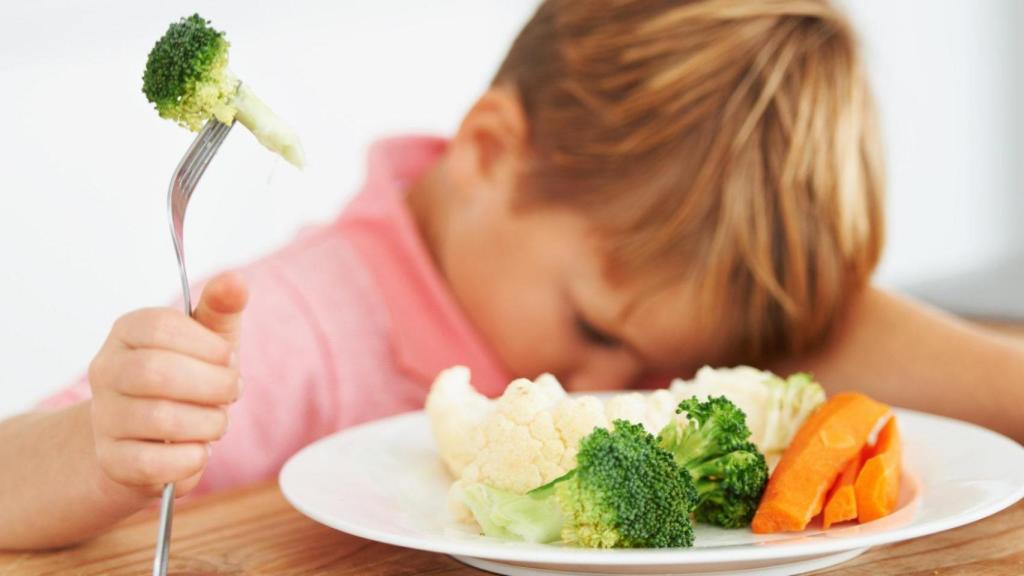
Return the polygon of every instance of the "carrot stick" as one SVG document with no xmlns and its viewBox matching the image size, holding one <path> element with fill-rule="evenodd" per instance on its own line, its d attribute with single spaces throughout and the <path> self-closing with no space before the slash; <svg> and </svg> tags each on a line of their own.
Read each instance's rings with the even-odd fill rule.
<svg viewBox="0 0 1024 576">
<path fill-rule="evenodd" d="M 877 519 L 889 514 L 895 509 L 899 492 L 902 449 L 901 441 L 895 417 L 893 417 L 883 426 L 871 456 L 867 460 L 857 477 L 854 487 L 857 505 L 857 521 L 862 523 Z"/>
<path fill-rule="evenodd" d="M 822 510 L 825 495 L 846 463 L 861 451 L 869 435 L 881 419 L 889 413 L 889 407 L 862 394 L 849 392 L 834 395 L 805 421 L 783 454 L 769 481 L 751 526 L 754 533 L 768 533 L 803 530 L 812 518 Z"/>
<path fill-rule="evenodd" d="M 827 497 L 823 512 L 823 527 L 827 530 L 832 524 L 857 518 L 857 511 L 854 484 L 858 474 L 864 462 L 866 455 L 864 449 L 846 464 L 829 493 Z"/>
</svg>

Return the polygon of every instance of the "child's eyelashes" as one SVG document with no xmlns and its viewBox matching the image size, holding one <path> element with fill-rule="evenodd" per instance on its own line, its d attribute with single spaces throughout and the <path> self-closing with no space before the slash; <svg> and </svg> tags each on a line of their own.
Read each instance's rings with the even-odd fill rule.
<svg viewBox="0 0 1024 576">
<path fill-rule="evenodd" d="M 587 341 L 593 344 L 604 347 L 616 347 L 620 345 L 620 341 L 598 329 L 581 317 L 577 316 L 575 321 L 577 330 Z"/>
</svg>

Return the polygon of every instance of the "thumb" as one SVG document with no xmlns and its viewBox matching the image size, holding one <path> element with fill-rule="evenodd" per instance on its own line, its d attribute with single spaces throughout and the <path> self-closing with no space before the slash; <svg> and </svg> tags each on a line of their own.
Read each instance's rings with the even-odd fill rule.
<svg viewBox="0 0 1024 576">
<path fill-rule="evenodd" d="M 203 290 L 200 300 L 193 313 L 193 317 L 201 324 L 224 337 L 237 346 L 240 334 L 241 324 L 241 315 L 247 303 L 248 297 L 248 290 L 244 280 L 238 273 L 226 272 L 216 276 L 208 282 Z"/>
</svg>

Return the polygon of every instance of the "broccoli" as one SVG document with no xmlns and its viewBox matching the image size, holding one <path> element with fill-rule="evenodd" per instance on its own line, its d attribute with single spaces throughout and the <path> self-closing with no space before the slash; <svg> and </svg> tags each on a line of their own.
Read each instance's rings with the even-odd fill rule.
<svg viewBox="0 0 1024 576">
<path fill-rule="evenodd" d="M 209 23 L 196 13 L 171 24 L 149 53 L 143 78 L 143 92 L 149 101 L 153 103 L 161 117 L 173 120 L 192 131 L 198 131 L 211 117 L 229 125 L 236 119 L 253 133 L 259 142 L 298 167 L 303 165 L 303 150 L 295 133 L 257 97 L 248 86 L 240 82 L 228 68 L 228 50 L 230 45 L 223 33 L 212 28 Z"/>
<path fill-rule="evenodd" d="M 750 435 L 743 411 L 723 396 L 710 398 L 702 403 L 693 397 L 680 403 L 676 413 L 686 412 L 686 419 L 676 419 L 659 432 L 659 446 L 673 454 L 677 464 L 688 471 L 696 488 L 697 498 L 694 514 L 698 521 L 731 528 L 749 525 L 757 508 L 768 477 L 768 470 L 764 457 L 748 439 Z"/>
<path fill-rule="evenodd" d="M 489 536 L 520 539 L 535 542 L 552 542 L 560 539 L 566 543 L 596 548 L 625 547 L 644 547 L 657 548 L 692 546 L 694 534 L 690 516 L 696 497 L 696 491 L 689 474 L 675 463 L 672 454 L 659 448 L 657 439 L 640 425 L 617 419 L 611 431 L 599 427 L 581 440 L 575 468 L 552 482 L 521 495 L 477 483 L 463 487 L 463 498 L 484 531 Z"/>
</svg>

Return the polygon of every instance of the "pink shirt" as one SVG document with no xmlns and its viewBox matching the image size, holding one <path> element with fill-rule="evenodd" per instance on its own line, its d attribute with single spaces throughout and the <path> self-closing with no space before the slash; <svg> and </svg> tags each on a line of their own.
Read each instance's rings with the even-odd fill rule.
<svg viewBox="0 0 1024 576">
<path fill-rule="evenodd" d="M 289 456 L 316 438 L 355 424 L 422 407 L 432 379 L 440 370 L 459 363 L 471 367 L 475 386 L 491 397 L 500 393 L 509 380 L 508 374 L 458 305 L 432 261 L 403 199 L 404 190 L 441 157 L 447 142 L 435 138 L 409 137 L 378 141 L 370 150 L 366 181 L 360 193 L 332 223 L 306 229 L 287 246 L 241 269 L 250 287 L 250 303 L 244 315 L 240 355 L 244 394 L 230 409 L 230 427 L 225 437 L 213 446 L 212 457 L 197 492 L 219 489 L 273 477 Z M 43 402 L 40 407 L 63 407 L 90 397 L 85 378 Z"/>
</svg>

